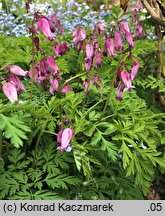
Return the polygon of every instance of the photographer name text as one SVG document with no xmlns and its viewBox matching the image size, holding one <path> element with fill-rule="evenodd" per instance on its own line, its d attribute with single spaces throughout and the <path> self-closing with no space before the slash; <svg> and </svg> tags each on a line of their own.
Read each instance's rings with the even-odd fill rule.
<svg viewBox="0 0 165 216">
<path fill-rule="evenodd" d="M 91 212 L 89 211 L 103 212 L 108 211 L 106 212 L 114 211 L 114 206 L 110 203 L 108 203 L 103 205 L 97 204 L 99 205 L 93 204 L 94 205 L 88 204 L 80 204 L 82 205 L 74 204 L 67 204 L 64 202 L 58 203 L 54 203 L 47 205 L 40 205 L 34 204 L 32 205 L 25 202 L 26 203 L 20 203 L 20 211 L 23 212 L 30 212 L 28 211 L 35 212 L 40 212 L 44 211 L 46 212 L 51 211 L 51 212 L 55 211 L 62 212 L 81 212 Z"/>
</svg>

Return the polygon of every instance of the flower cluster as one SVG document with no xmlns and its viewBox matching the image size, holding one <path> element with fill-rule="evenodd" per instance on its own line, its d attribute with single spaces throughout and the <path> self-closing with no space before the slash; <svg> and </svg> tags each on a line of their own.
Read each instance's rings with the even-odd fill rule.
<svg viewBox="0 0 165 216">
<path fill-rule="evenodd" d="M 103 56 L 111 60 L 117 58 L 119 59 L 119 66 L 115 75 L 116 80 L 112 85 L 114 84 L 114 88 L 118 88 L 116 95 L 116 100 L 122 100 L 122 95 L 124 91 L 131 91 L 134 87 L 132 82 L 135 78 L 140 66 L 138 60 L 134 59 L 132 55 L 132 50 L 135 46 L 134 39 L 135 35 L 131 33 L 128 22 L 120 20 L 111 27 L 111 31 L 108 32 L 101 21 L 98 22 L 93 31 L 88 34 L 83 28 L 79 27 L 74 30 L 72 34 L 72 48 L 76 47 L 76 51 L 78 55 L 81 54 L 84 61 L 84 74 L 86 78 L 83 82 L 82 86 L 84 87 L 86 97 L 90 89 L 90 85 L 93 85 L 99 88 L 101 81 L 101 75 L 96 73 L 96 69 L 102 65 L 102 60 Z M 56 32 L 64 34 L 60 21 L 54 13 L 48 16 L 44 16 L 38 11 L 34 13 L 34 19 L 36 23 L 28 27 L 31 33 L 33 45 L 33 54 L 36 52 L 40 52 L 42 58 L 36 63 L 35 61 L 28 72 L 23 70 L 19 66 L 13 65 L 7 65 L 8 75 L 4 77 L 4 80 L 2 88 L 4 93 L 11 102 L 18 101 L 18 96 L 26 89 L 18 76 L 26 77 L 30 77 L 33 85 L 34 82 L 43 86 L 44 90 L 48 91 L 52 95 L 56 94 L 56 92 L 65 94 L 72 89 L 70 85 L 65 85 L 67 82 L 61 85 L 61 80 L 63 79 L 60 74 L 60 69 L 57 64 L 56 59 L 68 52 L 69 46 L 66 41 L 56 42 Z M 58 132 L 57 141 L 58 149 L 63 152 L 71 150 L 70 143 L 75 130 L 65 126 Z M 50 41 L 54 55 L 48 55 L 47 57 L 40 47 L 40 40 L 39 33 L 42 33 L 45 37 L 45 39 Z M 26 8 L 27 12 L 29 12 L 32 1 L 28 1 Z M 128 61 L 124 62 L 123 55 L 125 55 Z M 132 63 L 132 70 L 128 68 Z M 135 16 L 134 14 L 134 19 L 138 20 Z M 140 7 L 138 3 L 138 7 Z"/>
<path fill-rule="evenodd" d="M 25 87 L 22 82 L 18 76 L 20 76 L 25 77 L 28 71 L 26 71 L 22 70 L 19 66 L 13 65 L 10 66 L 6 65 L 4 69 L 8 69 L 9 70 L 8 75 L 4 81 L 3 80 L 2 89 L 3 91 L 6 96 L 12 103 L 18 100 L 18 95 L 19 95 L 23 92 L 21 91 L 25 91 Z"/>
<path fill-rule="evenodd" d="M 94 30 L 92 34 L 86 36 L 86 32 L 84 29 L 80 28 L 75 29 L 72 36 L 73 40 L 73 46 L 77 46 L 78 52 L 83 51 L 85 54 L 84 62 L 84 66 L 87 73 L 91 68 L 95 68 L 100 67 L 102 63 L 102 59 L 103 55 L 109 56 L 110 58 L 114 58 L 117 56 L 124 55 L 128 52 L 128 59 L 132 60 L 131 50 L 134 46 L 134 38 L 131 32 L 127 21 L 120 20 L 118 26 L 114 26 L 112 35 L 108 35 L 107 31 L 104 29 L 103 25 L 100 21 L 97 26 Z M 122 100 L 122 91 L 129 91 L 133 88 L 132 81 L 135 77 L 140 65 L 137 60 L 133 60 L 133 65 L 131 73 L 127 68 L 127 65 L 122 61 L 118 72 L 116 76 L 116 80 L 113 87 L 118 88 L 117 94 L 116 96 L 117 100 Z M 93 74 L 91 77 L 87 75 L 88 79 L 83 82 L 83 86 L 85 87 L 85 91 L 90 92 L 90 85 L 94 85 L 99 86 L 100 78 L 98 75 Z M 128 51 L 124 50 L 124 41 L 126 41 L 128 45 Z M 104 45 L 104 47 L 100 46 L 100 37 Z"/>
<path fill-rule="evenodd" d="M 132 6 L 132 8 L 131 8 L 133 12 L 132 17 L 132 21 L 134 22 L 135 26 L 134 32 L 133 34 L 135 38 L 142 38 L 146 37 L 146 34 L 144 30 L 141 22 L 138 17 L 138 12 L 142 10 L 143 6 L 140 0 L 136 5 Z"/>
<path fill-rule="evenodd" d="M 36 19 L 37 26 L 36 27 L 34 26 L 29 28 L 32 33 L 33 33 L 33 43 L 35 44 L 36 50 L 41 52 L 42 55 L 42 50 L 40 49 L 39 44 L 38 30 L 49 40 L 54 43 L 56 44 L 54 45 L 53 46 L 53 50 L 56 57 L 58 57 L 65 54 L 69 49 L 68 44 L 64 41 L 63 41 L 59 44 L 58 45 L 55 41 L 55 37 L 54 33 L 57 29 L 61 34 L 63 34 L 63 30 L 60 24 L 60 22 L 57 18 L 55 14 L 51 14 L 50 18 L 43 16 L 39 13 L 35 13 L 34 15 Z M 47 80 L 49 80 L 50 87 L 49 90 L 50 94 L 54 95 L 54 92 L 57 92 L 59 88 L 59 83 L 62 79 L 62 78 L 59 74 L 60 70 L 57 65 L 55 60 L 53 56 L 48 56 L 46 59 L 45 57 L 40 60 L 39 65 L 35 65 L 33 69 L 31 68 L 29 71 L 29 77 L 33 79 L 35 83 L 40 83 L 45 89 L 48 85 Z M 64 86 L 61 90 L 62 93 L 65 93 L 71 90 L 70 86 Z"/>
<path fill-rule="evenodd" d="M 115 80 L 114 86 L 115 88 L 119 87 L 117 93 L 116 98 L 117 100 L 121 100 L 122 99 L 122 95 L 123 91 L 127 91 L 125 90 L 131 91 L 132 88 L 136 88 L 132 85 L 132 80 L 134 80 L 137 73 L 139 69 L 140 65 L 137 60 L 135 62 L 134 60 L 133 66 L 131 72 L 132 73 L 130 73 L 126 71 L 122 71 L 120 68 L 119 71 L 117 73 L 116 82 Z"/>
</svg>

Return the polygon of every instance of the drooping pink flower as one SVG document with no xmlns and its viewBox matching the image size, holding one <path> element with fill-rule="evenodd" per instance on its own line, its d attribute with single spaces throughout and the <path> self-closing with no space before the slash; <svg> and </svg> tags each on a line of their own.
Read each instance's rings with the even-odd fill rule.
<svg viewBox="0 0 165 216">
<path fill-rule="evenodd" d="M 139 62 L 138 61 L 134 61 L 133 66 L 131 72 L 131 80 L 135 80 L 133 79 L 135 78 L 140 66 Z"/>
<path fill-rule="evenodd" d="M 116 99 L 120 101 L 122 100 L 122 96 L 125 86 L 123 83 L 119 86 L 117 93 L 116 94 Z"/>
<path fill-rule="evenodd" d="M 4 93 L 6 96 L 12 103 L 18 100 L 17 90 L 15 86 L 15 85 L 10 82 L 3 84 L 2 88 Z"/>
<path fill-rule="evenodd" d="M 114 88 L 117 88 L 119 85 L 121 77 L 121 70 L 119 69 L 117 73 L 116 79 L 114 83 Z"/>
<path fill-rule="evenodd" d="M 59 45 L 55 45 L 53 48 L 53 50 L 55 54 L 57 57 L 63 55 L 68 51 L 68 47 L 67 43 L 62 41 Z"/>
<path fill-rule="evenodd" d="M 126 72 L 123 72 L 122 70 L 121 75 L 122 80 L 126 87 L 126 88 L 124 89 L 129 91 L 133 88 L 135 87 L 133 86 L 132 85 L 131 77 L 130 73 Z"/>
<path fill-rule="evenodd" d="M 66 42 L 64 41 L 62 41 L 60 45 L 60 54 L 63 55 L 67 52 L 69 48 Z"/>
<path fill-rule="evenodd" d="M 134 37 L 140 38 L 144 38 L 146 35 L 146 34 L 140 21 L 139 21 L 135 28 L 134 33 Z"/>
<path fill-rule="evenodd" d="M 130 47 L 134 47 L 133 37 L 132 37 L 131 33 L 126 31 L 125 33 L 125 37 Z"/>
<path fill-rule="evenodd" d="M 124 22 L 124 21 L 120 23 L 120 30 L 125 36 L 125 32 L 130 32 L 130 31 L 129 27 L 128 22 Z"/>
<path fill-rule="evenodd" d="M 72 36 L 74 44 L 78 44 L 80 42 L 84 41 L 86 38 L 86 31 L 85 30 L 80 28 L 76 28 L 73 33 Z"/>
<path fill-rule="evenodd" d="M 94 37 L 93 42 L 94 56 L 96 54 L 99 48 L 99 44 L 96 37 L 95 39 Z"/>
<path fill-rule="evenodd" d="M 37 51 L 41 50 L 40 49 L 39 44 L 39 38 L 38 37 L 34 37 L 33 40 L 33 42 L 35 46 Z"/>
<path fill-rule="evenodd" d="M 92 84 L 96 86 L 97 89 L 100 85 L 100 79 L 99 75 L 95 75 L 91 78 L 93 79 L 89 82 Z"/>
<path fill-rule="evenodd" d="M 79 28 L 76 28 L 73 33 L 72 35 L 73 41 L 76 45 L 79 41 Z"/>
<path fill-rule="evenodd" d="M 57 79 L 50 79 L 50 84 L 51 84 L 49 92 L 53 95 L 55 90 L 56 91 L 57 91 L 59 86 L 59 83 Z"/>
<path fill-rule="evenodd" d="M 61 129 L 58 134 L 57 137 L 57 144 L 60 145 L 61 143 L 62 134 L 64 130 L 65 129 Z"/>
<path fill-rule="evenodd" d="M 85 90 L 86 92 L 88 87 L 88 91 L 89 93 L 90 89 L 88 85 L 88 82 L 84 80 L 82 85 L 85 87 Z"/>
<path fill-rule="evenodd" d="M 131 10 L 134 12 L 135 11 L 137 11 L 137 7 L 138 6 L 135 5 L 131 6 Z"/>
<path fill-rule="evenodd" d="M 139 11 L 143 9 L 143 5 L 141 1 L 139 1 L 137 5 L 137 7 Z"/>
<path fill-rule="evenodd" d="M 94 53 L 94 49 L 92 44 L 86 44 L 86 57 L 88 58 L 92 58 Z"/>
<path fill-rule="evenodd" d="M 55 54 L 57 57 L 60 56 L 60 45 L 55 45 L 53 48 L 53 50 Z"/>
<path fill-rule="evenodd" d="M 48 38 L 52 38 L 53 36 L 50 26 L 50 23 L 47 18 L 43 17 L 42 17 L 37 21 L 37 25 L 40 31 Z"/>
<path fill-rule="evenodd" d="M 56 27 L 56 30 L 57 28 L 60 33 L 61 35 L 62 33 L 63 35 L 64 31 L 61 25 L 60 21 L 55 14 L 52 14 L 50 17 L 49 21 L 50 21 L 51 32 L 52 30 L 54 32 Z"/>
<path fill-rule="evenodd" d="M 22 93 L 24 90 L 25 92 L 25 87 L 21 80 L 16 76 L 14 74 L 12 77 L 11 75 L 9 79 L 10 83 L 14 84 L 14 85 L 16 88 L 18 95 Z"/>
<path fill-rule="evenodd" d="M 61 152 L 65 152 L 70 144 L 70 142 L 74 134 L 74 129 L 67 128 L 65 129 L 60 131 L 57 137 L 57 140 L 60 145 L 59 145 L 57 149 L 61 151 Z"/>
<path fill-rule="evenodd" d="M 50 74 L 49 65 L 46 59 L 42 59 L 40 60 L 39 71 L 39 75 L 38 79 L 41 81 L 43 81 L 47 79 L 49 76 L 50 78 Z"/>
<path fill-rule="evenodd" d="M 121 77 L 121 69 L 119 69 L 117 73 L 117 75 L 116 79 L 119 81 Z"/>
<path fill-rule="evenodd" d="M 83 86 L 86 87 L 88 86 L 88 82 L 84 80 L 83 82 Z"/>
<path fill-rule="evenodd" d="M 39 76 L 39 68 L 35 66 L 34 67 L 34 82 L 37 82 L 35 83 L 39 82 L 39 78 L 38 80 Z M 32 69 L 30 69 L 29 72 L 29 77 L 32 78 Z"/>
<path fill-rule="evenodd" d="M 95 57 L 96 65 L 96 67 L 100 67 L 102 63 L 102 59 L 103 53 L 102 51 L 98 51 L 98 52 Z"/>
<path fill-rule="evenodd" d="M 138 19 L 137 10 L 134 10 L 132 16 L 132 20 L 135 24 L 136 23 Z"/>
<path fill-rule="evenodd" d="M 77 50 L 80 51 L 83 46 L 84 42 L 82 41 L 80 41 L 77 45 Z"/>
<path fill-rule="evenodd" d="M 99 21 L 98 24 L 98 28 L 99 32 L 105 31 L 104 30 L 104 28 L 102 22 Z"/>
<path fill-rule="evenodd" d="M 71 88 L 69 85 L 67 85 L 63 87 L 61 91 L 61 92 L 66 94 L 68 92 L 72 89 Z"/>
<path fill-rule="evenodd" d="M 14 65 L 10 66 L 10 73 L 12 73 L 16 75 L 22 76 L 26 76 L 26 75 L 28 71 L 25 71 L 18 66 Z"/>
<path fill-rule="evenodd" d="M 119 32 L 115 32 L 114 38 L 115 44 L 116 51 L 117 49 L 118 51 L 123 49 L 122 38 Z"/>
<path fill-rule="evenodd" d="M 119 81 L 116 80 L 114 83 L 114 88 L 117 88 L 119 85 Z"/>
<path fill-rule="evenodd" d="M 47 59 L 47 61 L 49 65 L 53 70 L 53 74 L 55 75 L 55 74 L 59 73 L 59 69 L 53 57 L 52 56 L 48 56 Z"/>
<path fill-rule="evenodd" d="M 104 46 L 104 52 L 108 52 L 111 57 L 113 58 L 114 56 L 114 42 L 112 38 L 110 38 L 106 40 Z"/>
<path fill-rule="evenodd" d="M 100 77 L 98 75 L 94 75 L 90 81 L 91 82 L 86 81 L 83 81 L 83 86 L 85 87 L 85 91 L 87 91 L 87 88 L 89 93 L 90 90 L 90 85 L 91 85 L 95 85 L 97 89 L 100 85 Z M 89 86 L 89 82 L 90 84 Z"/>
<path fill-rule="evenodd" d="M 89 71 L 92 65 L 93 60 L 91 59 L 93 58 L 85 58 L 84 60 L 84 64 L 86 71 Z"/>
<path fill-rule="evenodd" d="M 80 28 L 79 31 L 79 41 L 84 41 L 86 38 L 86 31 L 85 30 Z"/>
</svg>

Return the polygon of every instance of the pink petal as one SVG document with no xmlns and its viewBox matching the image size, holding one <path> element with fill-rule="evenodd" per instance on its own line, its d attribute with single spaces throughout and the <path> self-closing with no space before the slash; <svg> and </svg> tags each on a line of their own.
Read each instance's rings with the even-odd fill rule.
<svg viewBox="0 0 165 216">
<path fill-rule="evenodd" d="M 135 78 L 140 66 L 139 62 L 138 61 L 134 61 L 131 73 L 131 80 L 135 80 L 133 79 Z"/>
<path fill-rule="evenodd" d="M 63 87 L 61 91 L 62 93 L 66 93 L 71 90 L 71 87 L 68 85 L 67 85 Z"/>
<path fill-rule="evenodd" d="M 131 47 L 134 47 L 133 37 L 132 37 L 131 33 L 126 31 L 125 33 L 125 37 L 128 43 Z"/>
<path fill-rule="evenodd" d="M 94 52 L 93 45 L 90 44 L 86 44 L 86 57 L 89 58 L 93 57 Z"/>
<path fill-rule="evenodd" d="M 16 89 L 15 85 L 10 82 L 7 83 L 2 86 L 3 91 L 6 96 L 12 103 L 18 100 L 17 90 Z"/>
<path fill-rule="evenodd" d="M 25 76 L 26 75 L 28 71 L 25 71 L 18 66 L 14 65 L 13 65 L 11 66 L 10 67 L 10 72 L 16 75 L 23 76 Z"/>
<path fill-rule="evenodd" d="M 62 134 L 61 141 L 61 146 L 57 148 L 60 149 L 58 150 L 65 151 L 68 146 L 69 145 L 74 133 L 74 130 L 69 128 L 68 128 L 64 129 L 64 130 Z"/>
<path fill-rule="evenodd" d="M 51 83 L 50 89 L 50 93 L 53 94 L 55 90 L 56 92 L 58 89 L 59 84 L 57 79 L 50 79 L 50 85 Z"/>
<path fill-rule="evenodd" d="M 112 38 L 109 39 L 108 47 L 109 48 L 107 48 L 110 56 L 113 57 L 114 57 L 114 42 Z"/>
<path fill-rule="evenodd" d="M 57 137 L 57 143 L 60 144 L 61 144 L 62 132 L 63 134 L 64 129 L 61 129 L 58 134 Z"/>
<path fill-rule="evenodd" d="M 121 76 L 122 80 L 126 87 L 125 90 L 130 90 L 135 87 L 133 85 L 132 87 L 131 77 L 130 73 L 126 72 L 121 72 Z"/>
<path fill-rule="evenodd" d="M 119 87 L 116 95 L 116 99 L 120 101 L 122 100 L 122 96 L 124 89 L 124 84 L 122 83 Z"/>
<path fill-rule="evenodd" d="M 23 90 L 24 91 L 25 91 L 25 87 L 22 82 L 17 76 L 14 75 L 10 77 L 10 83 L 11 81 L 12 85 L 13 83 L 16 88 L 18 94 L 21 94 Z"/>
<path fill-rule="evenodd" d="M 53 70 L 54 68 L 54 74 L 58 73 L 59 72 L 59 68 L 58 68 L 54 59 L 52 56 L 48 56 L 47 59 L 47 61 L 49 65 Z"/>
<path fill-rule="evenodd" d="M 39 70 L 39 68 L 35 66 L 34 69 L 34 82 L 38 82 Z M 30 69 L 29 72 L 29 77 L 32 78 L 32 69 Z"/>
<path fill-rule="evenodd" d="M 116 50 L 122 50 L 123 47 L 122 42 L 122 38 L 119 32 L 116 32 L 114 36 L 114 38 L 116 46 L 115 45 Z"/>
<path fill-rule="evenodd" d="M 120 25 L 120 29 L 123 33 L 125 36 L 125 32 L 130 32 L 130 31 L 129 27 L 128 22 L 121 22 Z"/>
<path fill-rule="evenodd" d="M 92 65 L 92 58 L 85 58 L 84 61 L 84 65 L 87 72 L 91 67 Z"/>
<path fill-rule="evenodd" d="M 102 58 L 103 54 L 102 51 L 98 51 L 96 58 L 96 66 L 99 67 L 101 66 L 102 62 Z"/>
<path fill-rule="evenodd" d="M 37 25 L 39 29 L 46 37 L 50 37 L 51 38 L 53 36 L 50 28 L 50 23 L 47 18 L 45 18 L 43 17 L 39 19 L 37 23 Z"/>
<path fill-rule="evenodd" d="M 98 22 L 98 28 L 100 32 L 104 30 L 102 22 Z"/>
</svg>

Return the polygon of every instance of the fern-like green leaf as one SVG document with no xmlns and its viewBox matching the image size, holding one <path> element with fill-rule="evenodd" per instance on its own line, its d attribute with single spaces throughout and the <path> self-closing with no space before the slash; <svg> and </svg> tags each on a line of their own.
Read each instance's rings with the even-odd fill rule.
<svg viewBox="0 0 165 216">
<path fill-rule="evenodd" d="M 68 186 L 66 185 L 76 185 L 80 184 L 80 180 L 78 178 L 71 176 L 65 175 L 67 174 L 58 175 L 58 176 L 55 174 L 48 174 L 45 179 L 46 182 L 48 186 L 54 189 L 56 188 L 60 188 L 67 189 Z"/>
<path fill-rule="evenodd" d="M 17 117 L 16 116 L 8 117 L 2 114 L 0 114 L 0 129 L 3 130 L 4 130 L 4 134 L 6 138 L 10 139 L 12 144 L 16 147 L 18 148 L 19 147 L 22 145 L 23 145 L 23 139 L 27 139 L 26 132 L 30 132 L 31 131 L 29 127 L 25 125 L 26 124 Z"/>
<path fill-rule="evenodd" d="M 118 148 L 119 147 L 115 146 L 115 144 L 111 142 L 106 140 L 106 139 L 102 137 L 102 144 L 101 148 L 102 150 L 106 150 L 108 154 L 108 157 L 113 161 L 115 161 L 117 159 L 118 153 Z"/>
</svg>

